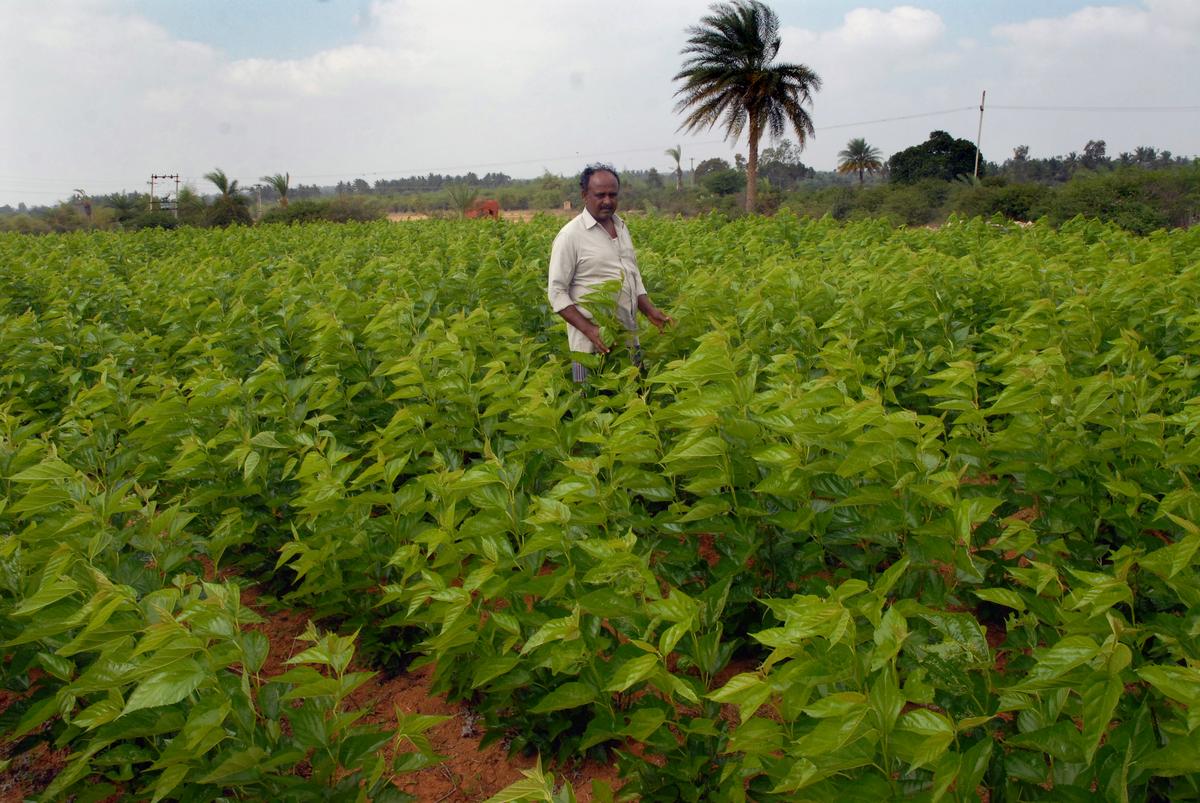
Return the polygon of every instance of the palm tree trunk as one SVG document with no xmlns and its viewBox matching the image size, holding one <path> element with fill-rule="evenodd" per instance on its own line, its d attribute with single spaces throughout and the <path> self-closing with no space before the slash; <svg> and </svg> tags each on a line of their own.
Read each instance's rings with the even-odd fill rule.
<svg viewBox="0 0 1200 803">
<path fill-rule="evenodd" d="M 748 214 L 753 214 L 756 208 L 759 128 L 756 121 L 751 119 L 749 129 L 749 149 L 747 167 L 746 210 Z"/>
<path fill-rule="evenodd" d="M 860 182 L 860 188 L 864 183 L 864 170 L 861 166 L 858 171 Z"/>
<path fill-rule="evenodd" d="M 280 206 L 283 208 L 287 208 L 288 204 L 288 198 L 286 194 L 280 195 Z"/>
<path fill-rule="evenodd" d="M 682 181 L 682 172 L 681 167 L 679 163 L 677 163 L 677 168 L 675 172 L 676 180 L 676 191 L 681 191 L 683 186 Z"/>
</svg>

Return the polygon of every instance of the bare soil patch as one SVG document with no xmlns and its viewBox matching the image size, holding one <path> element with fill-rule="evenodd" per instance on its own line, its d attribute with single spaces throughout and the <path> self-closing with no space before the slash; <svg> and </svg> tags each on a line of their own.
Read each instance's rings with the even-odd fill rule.
<svg viewBox="0 0 1200 803">
<path fill-rule="evenodd" d="M 362 721 L 386 728 L 395 724 L 397 713 L 446 716 L 450 718 L 427 733 L 434 750 L 447 758 L 441 764 L 395 778 L 396 786 L 424 803 L 461 803 L 484 800 L 522 777 L 520 770 L 533 767 L 536 759 L 517 756 L 510 759 L 500 742 L 481 749 L 482 729 L 476 726 L 474 713 L 464 704 L 451 702 L 430 691 L 433 666 L 426 666 L 389 678 L 379 673 L 353 693 L 350 699 L 352 708 L 368 711 Z M 267 620 L 253 627 L 268 636 L 271 647 L 264 675 L 282 673 L 286 659 L 306 648 L 294 639 L 306 629 L 308 612 L 294 610 L 266 611 L 254 601 L 256 595 L 250 590 L 243 595 L 248 605 Z M 569 780 L 575 787 L 579 803 L 592 801 L 591 784 L 592 779 L 606 781 L 615 788 L 617 784 L 617 766 L 586 762 L 568 769 L 551 768 L 557 778 Z M 367 668 L 355 662 L 351 670 L 361 671 Z"/>
<path fill-rule="evenodd" d="M 389 678 L 380 673 L 357 690 L 349 700 L 353 708 L 366 711 L 363 722 L 386 728 L 396 723 L 397 712 L 447 716 L 447 720 L 427 733 L 435 750 L 446 758 L 443 763 L 409 774 L 397 776 L 395 784 L 424 803 L 461 803 L 484 800 L 522 777 L 520 770 L 534 766 L 535 759 L 518 756 L 510 758 L 500 742 L 481 749 L 482 728 L 476 726 L 474 713 L 465 705 L 451 702 L 430 691 L 432 667 L 427 666 Z M 0 740 L 0 761 L 12 761 L 0 774 L 0 803 L 14 803 L 39 795 L 67 763 L 70 750 L 53 750 L 42 744 L 23 753 L 12 755 L 13 743 Z M 308 645 L 295 639 L 305 630 L 310 616 L 307 611 L 287 609 L 269 611 L 257 601 L 258 595 L 253 588 L 242 591 L 243 602 L 266 620 L 250 627 L 268 636 L 271 650 L 262 671 L 264 676 L 278 675 L 287 669 L 285 662 Z M 617 766 L 588 762 L 562 768 L 549 768 L 559 781 L 568 780 L 574 785 L 580 803 L 592 801 L 591 781 L 600 779 L 617 788 Z M 24 695 L 12 692 L 0 691 L 0 713 Z M 351 668 L 357 672 L 367 668 L 359 663 Z"/>
</svg>

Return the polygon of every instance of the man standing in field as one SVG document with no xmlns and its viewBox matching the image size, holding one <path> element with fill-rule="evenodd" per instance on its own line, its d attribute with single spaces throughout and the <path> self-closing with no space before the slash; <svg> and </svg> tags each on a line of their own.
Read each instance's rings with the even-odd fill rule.
<svg viewBox="0 0 1200 803">
<path fill-rule="evenodd" d="M 637 312 L 641 311 L 660 331 L 674 321 L 651 302 L 645 291 L 632 242 L 624 221 L 616 215 L 620 182 L 615 169 L 608 165 L 596 164 L 585 167 L 579 179 L 585 210 L 561 228 L 553 243 L 549 266 L 548 295 L 552 309 L 567 322 L 568 344 L 572 352 L 609 353 L 611 346 L 603 342 L 600 331 L 591 313 L 579 303 L 592 289 L 605 282 L 615 280 L 621 283 L 615 299 L 617 318 L 628 331 L 636 362 L 640 361 L 636 342 Z M 587 367 L 573 361 L 572 376 L 576 383 L 587 381 Z"/>
</svg>

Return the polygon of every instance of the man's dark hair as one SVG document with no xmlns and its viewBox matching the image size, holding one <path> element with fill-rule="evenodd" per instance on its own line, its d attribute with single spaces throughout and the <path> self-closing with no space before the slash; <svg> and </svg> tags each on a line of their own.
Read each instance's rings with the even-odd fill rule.
<svg viewBox="0 0 1200 803">
<path fill-rule="evenodd" d="M 594 163 L 585 167 L 580 176 L 580 182 L 581 191 L 586 192 L 592 175 L 598 172 L 609 172 L 616 178 L 619 188 L 620 184 L 620 178 L 615 168 L 608 164 L 602 163 Z"/>
</svg>

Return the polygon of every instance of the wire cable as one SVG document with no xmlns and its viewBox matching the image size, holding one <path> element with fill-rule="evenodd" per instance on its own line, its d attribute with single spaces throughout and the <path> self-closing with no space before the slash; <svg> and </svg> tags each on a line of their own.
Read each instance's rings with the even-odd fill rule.
<svg viewBox="0 0 1200 803">
<path fill-rule="evenodd" d="M 514 166 L 582 159 L 592 159 L 659 151 L 656 146 L 568 154 L 564 155 L 435 166 L 411 167 L 360 172 L 314 173 L 292 174 L 298 182 L 326 179 L 352 180 L 356 178 L 389 176 L 412 177 L 461 171 L 473 172 L 493 168 L 510 168 Z M 1084 112 L 1190 113 L 1200 111 L 1200 105 L 1158 106 L 1087 106 L 1017 105 L 992 103 L 986 106 L 986 111 Z M 22 187 L 50 184 L 80 186 L 128 184 L 124 179 L 79 179 L 0 175 L 0 189 L 5 192 L 32 195 L 62 195 L 61 191 L 45 189 L 26 189 Z M 976 111 L 978 106 L 972 105 L 932 111 L 814 127 L 816 131 L 826 131 Z M 691 147 L 729 143 L 727 138 L 688 142 Z M 203 176 L 185 176 L 184 182 L 202 182 Z M 257 178 L 236 177 L 240 182 L 257 181 Z M 149 182 L 134 182 L 134 186 Z"/>
<path fill-rule="evenodd" d="M 1050 106 L 1028 105 L 1010 105 L 992 104 L 986 106 L 986 110 L 1052 111 L 1057 112 L 1191 112 L 1200 111 L 1200 105 L 1184 106 Z"/>
<path fill-rule="evenodd" d="M 888 122 L 915 119 L 976 110 L 978 106 L 968 106 L 949 109 L 908 115 L 884 118 L 855 122 L 815 127 L 815 131 L 822 131 Z"/>
</svg>

